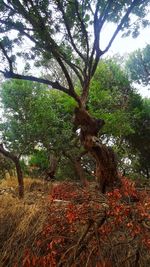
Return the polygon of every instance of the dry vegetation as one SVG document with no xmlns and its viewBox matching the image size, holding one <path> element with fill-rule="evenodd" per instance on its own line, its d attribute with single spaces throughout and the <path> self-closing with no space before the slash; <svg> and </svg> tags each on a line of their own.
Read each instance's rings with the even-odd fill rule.
<svg viewBox="0 0 150 267">
<path fill-rule="evenodd" d="M 53 187 L 51 184 L 47 185 L 42 182 L 30 179 L 25 179 L 25 199 L 20 201 L 17 197 L 17 186 L 15 180 L 7 179 L 1 183 L 1 190 L 7 187 L 11 188 L 11 192 L 6 192 L 0 195 L 0 267 L 30 267 L 34 266 L 38 267 L 81 267 L 115 267 L 119 266 L 126 267 L 135 266 L 146 267 L 150 266 L 150 237 L 149 232 L 150 228 L 149 221 L 150 203 L 149 198 L 149 194 L 143 191 L 137 194 L 131 183 L 124 184 L 123 192 L 121 190 L 117 190 L 104 196 L 97 191 L 92 185 L 83 188 L 78 184 L 66 182 L 58 184 Z M 128 186 L 130 186 L 130 200 L 128 195 L 124 193 L 129 190 Z"/>
</svg>

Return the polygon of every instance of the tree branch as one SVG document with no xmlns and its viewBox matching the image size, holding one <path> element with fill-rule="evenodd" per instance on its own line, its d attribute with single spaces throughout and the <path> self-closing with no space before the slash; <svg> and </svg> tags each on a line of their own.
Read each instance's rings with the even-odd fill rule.
<svg viewBox="0 0 150 267">
<path fill-rule="evenodd" d="M 17 156 L 14 155 L 10 152 L 5 149 L 2 143 L 0 145 L 0 153 L 2 153 L 5 157 L 9 158 L 14 161 L 17 159 Z"/>
<path fill-rule="evenodd" d="M 2 40 L 0 43 L 0 48 L 2 51 L 2 52 L 7 60 L 9 65 L 9 68 L 12 73 L 13 70 L 12 61 L 10 57 L 8 56 L 7 52 L 2 43 Z M 1 72 L 2 72 L 2 71 L 1 70 Z"/>
<path fill-rule="evenodd" d="M 83 36 L 85 36 L 86 43 L 87 49 L 87 62 L 89 59 L 89 45 L 88 34 L 84 23 L 83 20 L 80 15 L 79 10 L 79 5 L 77 0 L 75 0 L 75 5 L 78 18 L 81 25 L 81 29 L 83 34 Z"/>
<path fill-rule="evenodd" d="M 102 52 L 103 52 L 103 54 L 107 52 L 111 46 L 114 40 L 118 34 L 125 22 L 131 12 L 136 5 L 139 1 L 140 0 L 134 0 L 131 5 L 128 9 L 126 13 L 122 19 L 121 20 L 120 24 L 118 25 L 107 46 Z"/>
<path fill-rule="evenodd" d="M 74 42 L 73 38 L 71 34 L 70 28 L 67 17 L 64 11 L 62 3 L 60 0 L 56 1 L 58 2 L 58 7 L 62 14 L 66 28 L 67 32 L 71 42 L 71 44 L 74 49 L 79 56 L 85 61 L 85 59 L 83 55 L 78 49 L 75 43 Z"/>
<path fill-rule="evenodd" d="M 12 71 L 4 71 L 6 72 L 1 71 L 1 73 L 3 73 L 5 77 L 5 78 L 20 79 L 31 81 L 32 81 L 45 84 L 50 85 L 53 89 L 57 89 L 66 93 L 69 95 L 70 95 L 70 93 L 68 89 L 60 85 L 58 81 L 54 82 L 50 81 L 46 79 L 36 77 L 32 76 L 26 75 L 17 74 Z"/>
</svg>

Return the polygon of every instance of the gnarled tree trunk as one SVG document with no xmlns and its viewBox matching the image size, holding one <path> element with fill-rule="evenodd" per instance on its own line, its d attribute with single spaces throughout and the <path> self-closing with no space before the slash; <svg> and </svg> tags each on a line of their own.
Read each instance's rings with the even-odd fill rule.
<svg viewBox="0 0 150 267">
<path fill-rule="evenodd" d="M 97 137 L 100 130 L 103 126 L 104 125 L 104 121 L 100 119 L 96 119 L 91 117 L 87 110 L 84 108 L 76 108 L 75 111 L 75 116 L 74 120 L 75 128 L 81 129 L 80 130 L 80 138 L 81 142 L 84 147 L 94 158 L 96 162 L 96 169 L 95 173 L 97 182 L 100 189 L 102 193 L 105 193 L 107 187 L 112 188 L 114 183 L 114 182 L 118 180 L 117 169 L 117 161 L 115 157 L 114 153 L 112 149 L 102 144 Z"/>
<path fill-rule="evenodd" d="M 18 185 L 19 197 L 22 198 L 24 197 L 24 188 L 23 175 L 22 170 L 20 164 L 19 158 L 18 157 L 14 155 L 10 152 L 6 150 L 5 149 L 3 146 L 3 144 L 0 144 L 0 153 L 1 153 L 6 157 L 10 159 L 14 162 L 16 169 L 17 177 L 18 181 Z"/>
</svg>

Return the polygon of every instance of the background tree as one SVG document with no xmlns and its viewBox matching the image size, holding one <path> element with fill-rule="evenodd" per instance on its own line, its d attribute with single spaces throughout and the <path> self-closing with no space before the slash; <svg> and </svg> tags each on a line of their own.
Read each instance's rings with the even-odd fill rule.
<svg viewBox="0 0 150 267">
<path fill-rule="evenodd" d="M 104 119 L 106 123 L 100 137 L 103 142 L 111 145 L 117 153 L 119 162 L 119 168 L 123 173 L 126 172 L 126 175 L 140 175 L 148 178 L 149 174 L 149 141 L 150 131 L 149 120 L 150 122 L 149 113 L 150 115 L 149 106 L 149 99 L 142 99 L 142 98 L 131 85 L 131 81 L 128 77 L 125 70 L 118 64 L 118 60 L 113 58 L 114 59 L 102 60 L 99 64 L 95 74 L 91 83 L 89 101 L 88 103 L 90 111 L 95 117 Z"/>
<path fill-rule="evenodd" d="M 136 172 L 142 176 L 144 176 L 149 179 L 150 171 L 150 165 L 149 161 L 150 155 L 150 100 L 148 99 L 142 99 L 138 94 L 134 94 L 131 99 L 130 102 L 129 108 L 131 113 L 132 119 L 132 126 L 134 131 L 128 135 L 127 134 L 126 138 L 129 143 L 132 153 L 137 156 L 138 159 L 134 167 L 135 171 Z"/>
<path fill-rule="evenodd" d="M 78 105 L 75 111 L 75 120 L 76 128 L 80 128 L 81 141 L 85 149 L 89 151 L 96 161 L 96 175 L 101 189 L 104 193 L 107 184 L 112 184 L 113 180 L 117 178 L 117 169 L 113 157 L 106 148 L 96 141 L 98 133 L 104 123 L 102 120 L 97 120 L 90 115 L 86 109 L 90 86 L 90 82 L 94 74 L 101 56 L 107 52 L 118 33 L 122 30 L 128 29 L 128 34 L 132 23 L 132 32 L 134 36 L 138 34 L 140 23 L 144 21 L 143 25 L 145 26 L 149 23 L 144 19 L 147 11 L 148 0 L 142 1 L 136 0 L 123 2 L 121 1 L 84 1 L 74 0 L 74 2 L 57 0 L 58 1 L 42 1 L 38 2 L 33 0 L 22 1 L 16 0 L 9 0 L 11 1 L 1 0 L 1 18 L 0 22 L 2 36 L 0 46 L 3 57 L 8 63 L 7 69 L 0 70 L 7 78 L 13 78 L 24 79 L 41 82 L 47 84 L 56 89 L 63 91 L 75 99 Z M 26 75 L 18 74 L 15 70 L 15 59 L 17 55 L 13 47 L 23 40 L 23 38 L 27 38 L 31 40 L 33 46 L 29 53 L 27 50 L 18 56 L 26 56 L 29 58 L 42 57 L 49 59 L 53 58 L 60 66 L 67 83 L 67 87 L 63 86 L 59 80 L 50 80 Z M 103 50 L 100 46 L 100 41 L 101 33 L 106 22 L 112 22 L 116 23 L 116 29 L 110 38 L 109 42 Z M 81 91 L 80 96 L 76 91 L 68 68 L 72 70 L 80 81 Z M 9 39 L 7 34 L 13 30 L 19 33 L 18 38 Z M 134 14 L 137 19 L 133 25 L 130 14 Z M 93 31 L 90 29 L 89 25 L 92 25 Z"/>
<path fill-rule="evenodd" d="M 64 94 L 54 91 L 50 93 L 47 87 L 40 84 L 14 80 L 14 81 L 4 83 L 1 90 L 2 101 L 4 109 L 4 121 L 1 125 L 1 134 L 4 142 L 7 149 L 16 155 L 24 155 L 33 156 L 30 161 L 32 165 L 36 165 L 36 175 L 49 176 L 49 179 L 54 177 L 57 171 L 57 177 L 62 179 L 66 178 L 79 179 L 84 183 L 85 179 L 85 174 L 91 179 L 95 164 L 92 159 L 80 146 L 78 138 L 72 131 L 72 125 L 71 121 L 75 102 Z M 96 117 L 105 119 L 106 124 L 99 136 L 100 140 L 105 143 L 112 146 L 118 154 L 119 164 L 119 168 L 128 172 L 141 172 L 140 165 L 143 169 L 139 155 L 142 155 L 136 146 L 130 141 L 138 139 L 139 131 L 136 124 L 142 123 L 143 105 L 143 101 L 141 97 L 135 93 L 125 73 L 115 61 L 115 59 L 101 61 L 93 78 L 90 89 L 90 97 L 88 103 L 88 107 L 91 114 Z M 126 159 L 131 160 L 129 168 Z M 137 141 L 141 146 L 144 149 L 143 143 Z M 144 158 L 145 164 L 147 164 L 148 158 Z M 150 113 L 147 108 L 147 115 Z M 147 137 L 149 133 L 147 127 Z M 142 174 L 146 174 L 145 170 Z"/>
<path fill-rule="evenodd" d="M 128 72 L 131 79 L 132 80 L 140 84 L 142 84 L 148 86 L 150 82 L 150 46 L 149 44 L 143 49 L 139 49 L 134 52 L 130 54 L 129 53 L 129 58 L 126 63 L 126 67 Z"/>
<path fill-rule="evenodd" d="M 67 157 L 75 166 L 76 158 L 80 152 L 80 148 L 74 148 L 73 139 L 76 139 L 76 135 L 72 131 L 72 122 L 71 124 L 73 110 L 75 105 L 74 101 L 63 94 L 54 91 L 50 93 L 47 87 L 36 83 L 32 83 L 25 81 L 11 80 L 13 81 L 4 83 L 1 89 L 1 93 L 2 105 L 4 110 L 3 115 L 3 121 L 0 125 L 1 134 L 1 138 L 7 150 L 13 154 L 20 160 L 21 156 L 29 156 L 33 154 L 32 164 L 36 164 L 42 173 L 50 178 L 54 178 L 57 167 L 58 159 L 62 158 L 61 161 Z M 39 162 L 39 155 L 41 155 L 41 162 Z M 45 162 L 43 166 L 42 157 Z M 62 162 L 60 166 L 64 166 Z"/>
<path fill-rule="evenodd" d="M 3 121 L 0 125 L 1 137 L 2 143 L 0 148 L 0 152 L 5 156 L 13 161 L 15 165 L 18 179 L 19 187 L 19 196 L 23 197 L 24 192 L 23 177 L 22 169 L 20 164 L 20 160 L 21 156 L 27 154 L 34 149 L 35 141 L 35 133 L 34 129 L 31 124 L 32 119 L 30 118 L 32 117 L 33 99 L 40 93 L 40 89 L 41 85 L 39 83 L 37 92 L 29 86 L 28 87 L 29 83 L 25 82 L 20 83 L 19 81 L 10 81 L 2 85 L 1 91 L 1 95 L 3 111 Z"/>
</svg>

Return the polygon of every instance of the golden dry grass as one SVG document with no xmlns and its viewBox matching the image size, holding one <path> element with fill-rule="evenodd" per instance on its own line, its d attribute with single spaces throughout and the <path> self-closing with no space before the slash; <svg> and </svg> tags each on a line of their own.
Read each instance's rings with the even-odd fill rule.
<svg viewBox="0 0 150 267">
<path fill-rule="evenodd" d="M 22 201 L 18 199 L 17 194 L 5 193 L 0 195 L 0 266 L 3 267 L 11 266 L 16 254 L 19 252 L 21 258 L 25 248 L 32 245 L 40 232 L 41 232 L 44 222 L 46 222 L 47 212 L 47 194 L 51 188 L 51 185 L 44 185 L 42 181 L 34 180 L 30 178 L 25 178 L 25 197 Z M 11 179 L 3 180 L 0 185 L 0 189 L 12 188 L 17 192 L 17 181 L 15 178 Z M 32 192 L 31 191 L 32 184 L 33 186 L 34 184 Z M 42 197 L 42 191 L 45 194 Z M 39 192 L 39 188 L 42 190 Z"/>
</svg>

